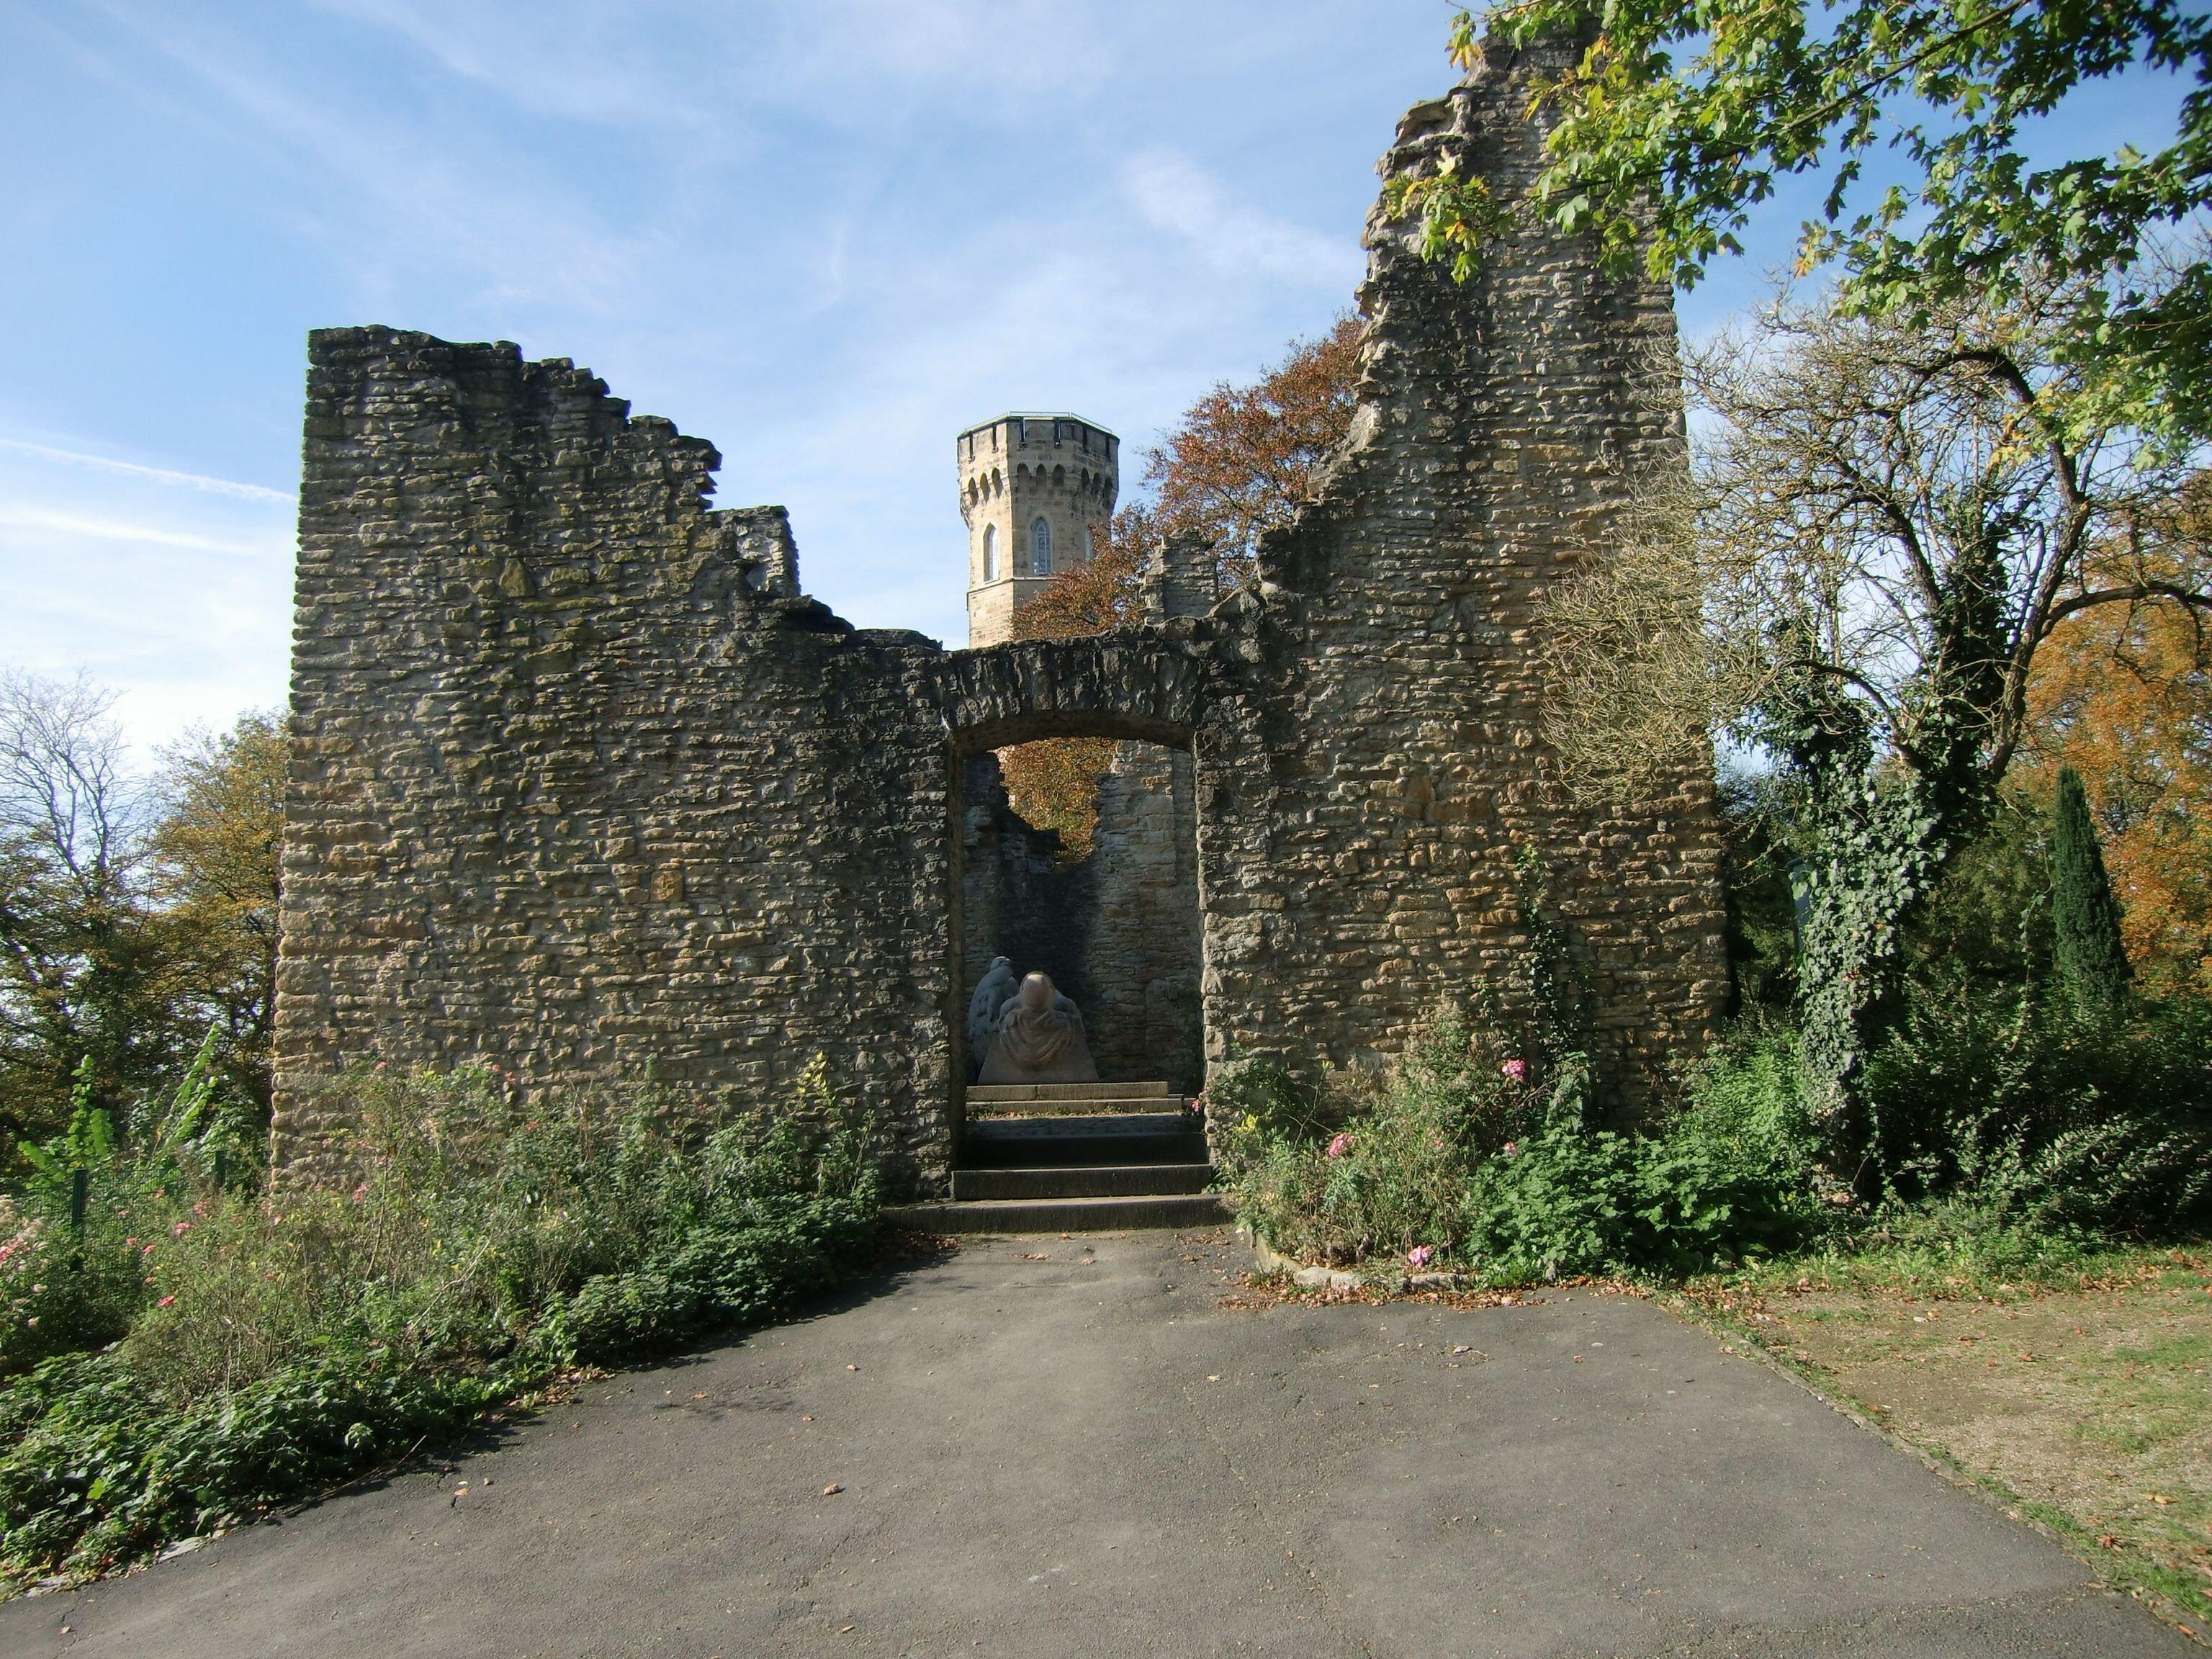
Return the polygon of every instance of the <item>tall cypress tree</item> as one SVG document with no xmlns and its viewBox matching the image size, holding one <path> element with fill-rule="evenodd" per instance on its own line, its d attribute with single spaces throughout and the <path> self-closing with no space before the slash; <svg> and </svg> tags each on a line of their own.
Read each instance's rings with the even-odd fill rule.
<svg viewBox="0 0 2212 1659">
<path fill-rule="evenodd" d="M 2059 977 L 2079 1005 L 2112 1006 L 2122 1000 L 2130 973 L 2119 930 L 2119 915 L 2081 777 L 2072 767 L 2063 767 L 2058 774 L 2051 859 L 2051 887 L 2055 957 Z"/>
</svg>

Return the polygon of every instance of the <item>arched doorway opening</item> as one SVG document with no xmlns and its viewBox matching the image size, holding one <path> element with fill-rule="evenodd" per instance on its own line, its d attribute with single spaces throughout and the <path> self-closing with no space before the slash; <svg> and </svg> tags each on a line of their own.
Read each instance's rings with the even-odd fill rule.
<svg viewBox="0 0 2212 1659">
<path fill-rule="evenodd" d="M 1191 1105 L 1204 1085 L 1203 932 L 1195 761 L 1188 727 L 1138 714 L 1060 711 L 993 720 L 957 735 L 954 755 L 952 952 L 962 1017 L 952 1021 L 956 1198 L 1012 1203 L 1158 1204 L 1201 1194 L 1211 1178 L 1201 1124 Z M 1015 977 L 1042 971 L 1079 1008 L 1097 1082 L 1017 1085 L 981 1075 L 992 1036 L 970 1037 L 969 1003 L 1001 957 Z"/>
</svg>

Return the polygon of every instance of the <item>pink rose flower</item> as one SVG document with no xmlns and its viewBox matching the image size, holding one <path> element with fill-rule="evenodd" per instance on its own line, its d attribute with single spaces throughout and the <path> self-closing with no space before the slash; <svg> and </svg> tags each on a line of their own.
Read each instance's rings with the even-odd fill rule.
<svg viewBox="0 0 2212 1659">
<path fill-rule="evenodd" d="M 1516 1142 L 1509 1141 L 1505 1143 L 1502 1150 L 1504 1156 L 1511 1157 L 1516 1155 L 1518 1148 Z"/>
<path fill-rule="evenodd" d="M 1332 1159 L 1340 1158 L 1348 1152 L 1352 1145 L 1352 1138 L 1349 1132 L 1340 1132 L 1329 1141 L 1326 1153 L 1327 1157 Z"/>
<path fill-rule="evenodd" d="M 1502 1073 L 1510 1080 L 1516 1084 L 1525 1083 L 1527 1078 L 1528 1067 L 1525 1060 L 1516 1058 L 1505 1061 L 1501 1067 Z"/>
</svg>

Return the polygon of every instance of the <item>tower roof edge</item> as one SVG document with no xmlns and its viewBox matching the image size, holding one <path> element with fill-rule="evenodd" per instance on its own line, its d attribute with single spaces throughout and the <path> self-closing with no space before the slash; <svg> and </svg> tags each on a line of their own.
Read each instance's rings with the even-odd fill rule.
<svg viewBox="0 0 2212 1659">
<path fill-rule="evenodd" d="M 1077 422 L 1095 432 L 1118 440 L 1118 433 L 1091 418 L 1066 410 L 1009 410 L 960 429 L 957 436 L 963 437 L 1012 420 L 1035 421 L 1044 420 L 1066 420 Z"/>
</svg>

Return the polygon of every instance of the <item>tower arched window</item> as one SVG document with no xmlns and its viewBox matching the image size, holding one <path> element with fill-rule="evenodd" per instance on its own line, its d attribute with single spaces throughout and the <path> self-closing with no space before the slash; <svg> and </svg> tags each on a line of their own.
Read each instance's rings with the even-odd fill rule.
<svg viewBox="0 0 2212 1659">
<path fill-rule="evenodd" d="M 1093 556 L 1094 550 L 1091 527 L 1085 524 L 1080 530 L 1081 551 L 1084 561 L 1087 562 Z"/>
<path fill-rule="evenodd" d="M 995 525 L 987 525 L 983 532 L 982 545 L 982 579 L 986 583 L 997 580 L 997 540 Z"/>
<path fill-rule="evenodd" d="M 1051 574 L 1052 566 L 1051 530 L 1048 520 L 1040 515 L 1032 523 L 1030 534 L 1032 574 L 1039 576 Z"/>
</svg>

